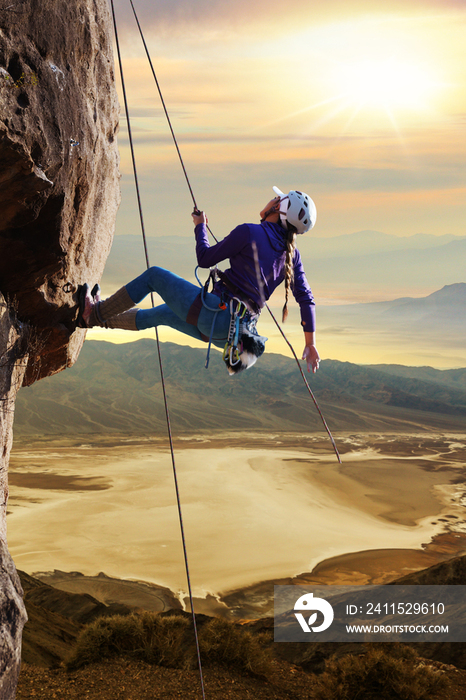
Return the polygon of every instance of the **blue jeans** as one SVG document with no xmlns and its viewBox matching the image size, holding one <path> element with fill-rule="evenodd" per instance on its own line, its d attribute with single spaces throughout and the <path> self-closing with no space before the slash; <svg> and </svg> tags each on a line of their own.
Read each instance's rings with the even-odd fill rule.
<svg viewBox="0 0 466 700">
<path fill-rule="evenodd" d="M 168 326 L 197 339 L 202 340 L 201 334 L 210 338 L 213 319 L 221 301 L 218 295 L 210 293 L 206 294 L 204 300 L 209 309 L 202 307 L 196 326 L 187 323 L 186 319 L 191 306 L 201 290 L 199 287 L 183 279 L 170 271 L 157 267 L 151 267 L 135 279 L 126 285 L 126 289 L 133 302 L 137 304 L 151 292 L 157 292 L 166 303 L 151 309 L 140 309 L 136 316 L 136 324 L 138 331 L 162 325 Z M 223 347 L 227 339 L 230 320 L 230 312 L 228 306 L 226 310 L 219 310 L 216 317 L 212 343 L 218 347 Z"/>
</svg>

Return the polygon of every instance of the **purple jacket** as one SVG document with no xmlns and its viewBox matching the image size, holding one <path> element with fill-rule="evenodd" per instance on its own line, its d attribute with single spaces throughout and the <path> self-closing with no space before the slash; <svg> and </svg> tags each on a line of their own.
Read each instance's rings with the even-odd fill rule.
<svg viewBox="0 0 466 700">
<path fill-rule="evenodd" d="M 205 224 L 198 224 L 195 229 L 197 262 L 201 268 L 211 267 L 224 260 L 229 258 L 230 268 L 224 272 L 229 282 L 243 291 L 258 307 L 262 308 L 275 289 L 285 278 L 286 243 L 281 225 L 268 222 L 257 224 L 243 224 L 237 227 L 219 243 L 210 247 Z M 300 306 L 302 323 L 305 331 L 315 331 L 315 302 L 304 271 L 299 251 L 295 249 L 293 262 L 294 268 L 294 282 L 292 286 L 293 295 Z M 262 299 L 257 276 L 252 242 L 256 243 L 262 284 Z M 220 292 L 224 288 L 221 282 L 217 282 L 214 291 Z"/>
</svg>

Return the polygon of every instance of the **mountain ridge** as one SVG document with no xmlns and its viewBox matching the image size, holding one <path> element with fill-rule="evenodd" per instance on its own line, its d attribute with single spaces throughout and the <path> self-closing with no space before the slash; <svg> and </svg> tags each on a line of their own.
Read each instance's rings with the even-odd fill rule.
<svg viewBox="0 0 466 700">
<path fill-rule="evenodd" d="M 397 277 L 397 284 L 406 289 L 412 282 L 423 287 L 457 282 L 464 276 L 461 264 L 466 248 L 466 238 L 447 234 L 438 237 L 427 234 L 418 234 L 408 237 L 402 237 L 370 231 L 364 231 L 329 238 L 301 237 L 298 244 L 311 284 L 322 284 L 336 278 L 341 282 L 352 283 L 356 278 L 359 284 L 380 283 L 389 284 Z M 125 283 L 142 272 L 144 268 L 144 261 L 140 238 L 130 234 L 115 236 L 103 278 L 103 285 L 113 286 Z M 195 257 L 194 237 L 174 236 L 148 237 L 148 249 L 153 264 L 172 270 L 176 260 L 176 273 L 189 279 L 194 279 Z M 442 269 L 437 273 L 435 261 L 442 259 Z M 448 269 L 449 279 L 443 277 Z M 192 254 L 186 255 L 190 247 Z"/>
<path fill-rule="evenodd" d="M 117 345 L 101 341 L 87 341 L 77 364 L 65 373 L 54 376 L 19 392 L 15 421 L 16 435 L 83 433 L 163 433 L 166 429 L 163 401 L 158 387 L 160 380 L 155 354 L 155 340 L 141 339 L 132 343 Z M 228 377 L 219 353 L 213 352 L 209 370 L 204 369 L 205 351 L 168 343 L 161 343 L 165 377 L 173 427 L 180 432 L 194 432 L 226 430 L 322 430 L 322 425 L 293 360 L 280 355 L 266 353 L 253 369 L 234 378 Z M 398 377 L 395 373 L 335 360 L 324 360 L 317 375 L 310 376 L 310 384 L 331 426 L 339 430 L 409 430 L 433 428 L 462 430 L 466 425 L 466 388 L 461 380 L 454 386 L 429 379 Z M 466 376 L 466 368 L 458 376 Z"/>
<path fill-rule="evenodd" d="M 430 310 L 436 308 L 441 308 L 448 311 L 450 310 L 454 313 L 459 312 L 457 307 L 466 303 L 466 283 L 462 282 L 459 282 L 445 285 L 441 288 L 423 297 L 409 297 L 411 296 L 397 297 L 390 300 L 370 302 L 362 302 L 343 305 L 336 305 L 329 307 L 324 307 L 325 310 L 341 308 L 350 313 L 355 310 L 361 309 L 365 312 L 392 310 L 398 311 L 401 309 L 425 309 Z"/>
<path fill-rule="evenodd" d="M 126 604 L 127 588 L 140 586 L 141 582 L 113 579 L 115 600 L 109 605 L 101 602 L 88 593 L 74 593 L 49 585 L 42 580 L 20 571 L 21 582 L 24 588 L 26 605 L 30 618 L 30 623 L 25 632 L 25 646 L 23 650 L 23 660 L 42 666 L 55 666 L 67 656 L 83 624 L 99 617 L 106 617 L 116 613 L 126 615 L 134 611 L 152 610 L 152 606 L 146 607 L 140 603 L 137 608 Z M 244 613 L 242 622 L 238 620 L 238 610 L 235 611 L 235 602 L 241 601 L 243 614 L 247 609 L 253 615 L 247 624 L 248 629 L 258 633 L 274 625 L 266 606 L 262 611 L 258 599 L 263 606 L 265 597 L 273 602 L 273 581 L 267 581 L 255 586 L 234 591 L 222 597 L 227 609 L 236 612 L 233 624 L 244 624 Z M 447 586 L 464 585 L 466 578 L 466 555 L 448 559 L 401 577 L 397 576 L 386 584 L 394 586 L 405 585 L 440 585 Z M 453 663 L 460 668 L 466 668 L 466 657 L 463 644 L 427 643 L 414 643 L 414 647 L 426 658 L 433 658 L 445 663 Z M 302 663 L 302 645 L 283 645 L 277 644 L 276 649 L 279 654 L 283 652 L 285 657 L 290 653 L 294 663 Z M 318 644 L 318 650 L 326 656 L 335 652 L 335 645 Z M 299 577 L 295 579 L 284 579 L 287 585 L 310 585 Z M 172 609 L 177 610 L 179 606 L 174 604 Z M 177 599 L 172 595 L 173 603 Z M 165 612 L 171 612 L 169 606 Z M 202 614 L 202 619 L 209 619 Z"/>
<path fill-rule="evenodd" d="M 417 358 L 423 360 L 423 364 L 438 366 L 461 367 L 466 365 L 466 325 L 460 321 L 466 316 L 466 283 L 461 282 L 445 286 L 424 297 L 402 297 L 391 300 L 319 307 L 319 331 L 321 336 L 332 339 L 333 343 L 341 343 L 346 336 L 353 345 L 359 346 L 364 365 L 370 366 L 374 363 L 370 361 L 366 348 L 373 347 L 372 356 L 384 357 L 378 350 L 383 343 L 387 349 L 385 357 L 396 359 L 409 356 L 408 364 L 414 364 Z"/>
<path fill-rule="evenodd" d="M 462 238 L 434 248 L 378 251 L 358 254 L 350 258 L 346 255 L 337 255 L 328 258 L 316 260 L 313 265 L 312 248 L 308 256 L 305 247 L 302 252 L 309 277 L 320 283 L 330 279 L 338 278 L 338 283 L 353 283 L 356 279 L 360 285 L 370 284 L 397 287 L 405 287 L 410 285 L 437 286 L 456 283 L 464 278 L 464 261 L 466 253 L 466 239 Z"/>
<path fill-rule="evenodd" d="M 327 257 L 337 257 L 343 254 L 350 256 L 365 254 L 383 253 L 389 251 L 401 251 L 436 248 L 453 242 L 462 240 L 466 237 L 449 234 L 443 234 L 439 236 L 420 233 L 409 236 L 398 236 L 372 230 L 363 230 L 355 232 L 324 238 L 312 236 L 312 244 L 314 255 L 317 248 L 317 259 L 323 259 Z M 300 240 L 301 247 L 304 242 Z M 306 243 L 311 239 L 305 239 Z"/>
</svg>

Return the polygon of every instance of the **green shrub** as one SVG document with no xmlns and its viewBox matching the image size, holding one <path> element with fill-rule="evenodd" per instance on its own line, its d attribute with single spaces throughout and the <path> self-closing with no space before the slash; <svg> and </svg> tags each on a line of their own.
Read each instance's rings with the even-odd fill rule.
<svg viewBox="0 0 466 700">
<path fill-rule="evenodd" d="M 448 681 L 444 674 L 433 668 L 421 665 L 415 651 L 404 644 L 393 644 L 385 647 L 368 645 L 366 654 L 358 656 L 348 656 L 338 659 L 327 660 L 324 673 L 316 679 L 313 691 L 314 700 L 426 700 L 447 687 Z"/>
<path fill-rule="evenodd" d="M 170 667 L 181 668 L 188 668 L 194 665 L 194 649 L 191 642 L 192 634 L 192 624 L 189 618 L 173 615 L 162 617 L 146 611 L 139 616 L 143 630 L 142 644 L 139 652 L 140 658 L 149 663 Z"/>
<path fill-rule="evenodd" d="M 74 649 L 66 665 L 69 671 L 113 656 L 128 656 L 144 660 L 150 663 L 181 668 L 190 666 L 192 654 L 189 649 L 188 632 L 190 624 L 189 619 L 179 616 L 160 617 L 152 613 L 147 613 L 124 616 L 118 615 L 106 618 L 99 618 L 85 627 L 79 635 Z"/>
<path fill-rule="evenodd" d="M 109 657 L 126 656 L 139 659 L 152 664 L 178 668 L 194 668 L 197 661 L 191 618 L 178 615 L 160 616 L 155 613 L 147 612 L 140 614 L 100 618 L 86 626 L 78 637 L 76 644 L 66 664 L 67 670 L 73 670 Z M 199 644 L 202 663 L 213 662 L 257 675 L 265 675 L 269 669 L 271 655 L 259 635 L 253 635 L 244 628 L 218 618 L 213 618 L 199 627 Z"/>
<path fill-rule="evenodd" d="M 201 659 L 231 667 L 257 675 L 266 675 L 270 669 L 271 653 L 264 644 L 264 640 L 261 635 L 254 635 L 246 629 L 220 618 L 213 618 L 201 628 L 199 637 L 201 654 Z"/>
</svg>

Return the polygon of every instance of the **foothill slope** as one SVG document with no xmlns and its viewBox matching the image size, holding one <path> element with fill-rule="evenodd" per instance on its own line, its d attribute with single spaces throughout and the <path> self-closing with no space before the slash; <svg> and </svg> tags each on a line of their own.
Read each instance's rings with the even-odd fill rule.
<svg viewBox="0 0 466 700">
<path fill-rule="evenodd" d="M 16 435 L 109 433 L 144 434 L 148 431 L 158 434 L 166 429 L 155 341 L 142 339 L 136 342 L 118 345 L 100 341 L 87 341 L 77 364 L 66 372 L 44 380 L 38 384 L 20 391 L 16 408 L 15 427 Z M 181 432 L 194 432 L 208 430 L 320 430 L 322 425 L 294 361 L 281 355 L 265 354 L 253 369 L 235 378 L 227 378 L 220 354 L 213 351 L 209 371 L 204 370 L 205 351 L 162 342 L 165 376 L 174 429 Z M 331 426 L 337 430 L 411 430 L 433 429 L 464 430 L 466 418 L 466 368 L 446 375 L 442 372 L 414 370 L 409 377 L 406 368 L 397 374 L 392 367 L 366 367 L 346 362 L 324 360 L 317 375 L 309 375 L 309 382 Z M 455 376 L 455 381 L 446 382 L 444 378 Z"/>
</svg>

